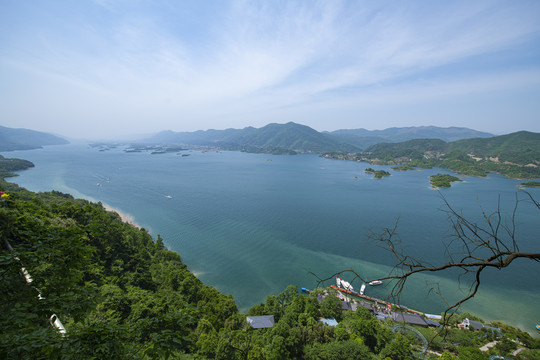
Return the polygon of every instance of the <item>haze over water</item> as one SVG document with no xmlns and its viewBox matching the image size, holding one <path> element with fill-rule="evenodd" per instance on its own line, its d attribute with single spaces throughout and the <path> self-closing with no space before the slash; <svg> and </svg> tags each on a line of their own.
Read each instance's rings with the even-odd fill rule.
<svg viewBox="0 0 540 360">
<path fill-rule="evenodd" d="M 407 252 L 434 262 L 444 255 L 443 243 L 448 241 L 451 231 L 446 215 L 441 209 L 444 205 L 441 195 L 455 208 L 472 218 L 481 219 L 479 204 L 488 212 L 496 211 L 499 196 L 504 214 L 511 214 L 516 198 L 527 198 L 516 187 L 521 181 L 491 174 L 489 178 L 461 177 L 464 181 L 440 192 L 429 189 L 429 175 L 451 172 L 442 169 L 396 172 L 385 166 L 373 167 L 390 171 L 393 176 L 377 181 L 363 171 L 369 164 L 325 159 L 314 155 L 278 156 L 232 152 L 183 152 L 184 157 L 173 153 L 154 155 L 147 153 L 126 153 L 120 148 L 102 152 L 84 145 L 67 145 L 35 150 L 4 153 L 5 157 L 16 157 L 34 161 L 35 168 L 21 172 L 19 177 L 10 180 L 33 191 L 57 190 L 104 203 L 132 217 L 137 224 L 149 230 L 155 238 L 160 233 L 169 249 L 179 252 L 187 266 L 205 283 L 233 296 L 242 311 L 263 300 L 267 295 L 280 293 L 289 284 L 312 288 L 318 283 L 310 271 L 325 279 L 338 271 L 352 268 L 368 278 L 383 277 L 395 262 L 388 252 L 376 247 L 368 238 L 370 232 L 393 226 L 399 217 L 398 232 Z M 540 317 L 540 278 L 537 264 L 520 260 L 503 271 L 488 271 L 484 276 L 480 293 L 463 308 L 488 320 L 502 320 L 531 332 Z M 426 276 L 409 281 L 401 302 L 411 308 L 431 313 L 440 313 L 446 307 L 438 296 L 427 296 L 427 283 L 440 282 L 450 299 L 454 299 L 456 282 L 449 278 Z M 521 202 L 518 208 L 518 237 L 521 251 L 540 251 L 537 239 L 540 232 L 539 212 L 529 202 Z M 368 287 L 366 294 L 385 299 L 390 287 Z M 538 201 L 540 192 L 532 188 L 531 192 Z M 352 283 L 358 290 L 361 284 L 358 280 Z"/>
</svg>

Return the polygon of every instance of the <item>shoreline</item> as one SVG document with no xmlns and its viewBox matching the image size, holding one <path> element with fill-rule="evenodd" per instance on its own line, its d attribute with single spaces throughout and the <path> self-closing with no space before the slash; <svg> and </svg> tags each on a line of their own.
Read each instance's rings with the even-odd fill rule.
<svg viewBox="0 0 540 360">
<path fill-rule="evenodd" d="M 134 217 L 131 215 L 121 211 L 107 204 L 103 203 L 102 204 L 103 208 L 108 211 L 114 212 L 119 215 L 122 221 L 134 226 L 139 229 L 143 228 L 137 223 L 135 221 Z"/>
</svg>

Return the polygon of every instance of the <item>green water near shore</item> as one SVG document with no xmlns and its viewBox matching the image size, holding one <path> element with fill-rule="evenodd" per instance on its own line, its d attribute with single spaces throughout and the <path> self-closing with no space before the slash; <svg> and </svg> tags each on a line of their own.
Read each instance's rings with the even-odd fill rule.
<svg viewBox="0 0 540 360">
<path fill-rule="evenodd" d="M 315 274 L 324 279 L 343 269 L 353 269 L 369 279 L 386 275 L 393 264 L 393 259 L 368 239 L 370 232 L 393 226 L 399 217 L 398 233 L 407 251 L 434 262 L 444 257 L 444 245 L 452 234 L 445 213 L 439 210 L 443 205 L 441 194 L 457 209 L 462 209 L 466 215 L 480 220 L 480 205 L 488 211 L 496 210 L 499 197 L 504 213 L 511 214 L 516 197 L 525 198 L 516 186 L 521 182 L 496 175 L 485 178 L 461 177 L 464 181 L 440 192 L 429 189 L 429 175 L 451 172 L 440 169 L 404 172 L 391 171 L 389 167 L 379 166 L 375 169 L 390 171 L 392 176 L 377 181 L 363 171 L 369 164 L 324 159 L 314 155 L 280 156 L 231 152 L 192 152 L 186 157 L 175 154 L 124 153 L 121 148 L 101 152 L 84 145 L 67 145 L 29 151 L 2 153 L 7 157 L 18 157 L 33 161 L 37 167 L 21 172 L 19 177 L 9 180 L 34 191 L 59 190 L 107 204 L 130 216 L 154 235 L 160 234 L 169 248 L 180 253 L 183 260 L 201 280 L 234 297 L 244 311 L 270 294 L 277 294 L 290 284 L 311 288 L 317 285 Z M 502 320 L 530 331 L 540 318 L 540 278 L 537 265 L 521 260 L 506 271 L 488 271 L 483 279 L 482 291 L 463 308 L 487 319 Z M 451 276 L 431 276 L 418 277 L 408 283 L 401 300 L 407 307 L 438 314 L 445 308 L 440 297 L 427 295 L 430 284 L 439 283 L 451 301 L 459 294 L 459 285 Z M 538 210 L 523 201 L 518 208 L 518 234 L 522 251 L 540 252 Z M 384 299 L 389 294 L 389 286 L 368 287 L 367 294 Z M 530 193 L 540 198 L 540 189 L 530 189 Z M 361 284 L 356 281 L 352 283 L 358 290 Z"/>
</svg>

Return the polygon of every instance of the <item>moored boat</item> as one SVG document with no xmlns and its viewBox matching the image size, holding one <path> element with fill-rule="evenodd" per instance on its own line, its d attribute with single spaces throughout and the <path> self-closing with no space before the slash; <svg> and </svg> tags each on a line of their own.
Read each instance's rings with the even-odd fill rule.
<svg viewBox="0 0 540 360">
<path fill-rule="evenodd" d="M 383 284 L 382 283 L 382 281 L 380 280 L 376 280 L 369 282 L 369 285 L 374 286 Z"/>
<path fill-rule="evenodd" d="M 365 290 L 366 286 L 366 284 L 364 283 L 362 283 L 360 291 L 360 295 L 364 295 Z"/>
<path fill-rule="evenodd" d="M 345 280 L 338 277 L 336 277 L 336 283 L 338 288 L 342 288 L 349 291 L 353 291 L 353 287 L 350 283 Z"/>
</svg>

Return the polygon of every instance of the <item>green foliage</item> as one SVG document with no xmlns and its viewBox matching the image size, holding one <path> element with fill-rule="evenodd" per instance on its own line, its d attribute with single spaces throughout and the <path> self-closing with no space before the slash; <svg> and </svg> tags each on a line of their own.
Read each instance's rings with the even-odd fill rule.
<svg viewBox="0 0 540 360">
<path fill-rule="evenodd" d="M 461 360 L 488 360 L 489 356 L 475 347 L 462 347 L 458 349 L 458 359 Z"/>
<path fill-rule="evenodd" d="M 381 357 L 388 358 L 395 360 L 414 360 L 414 358 L 411 349 L 411 345 L 405 337 L 398 335 L 393 341 L 388 343 L 380 353 Z"/>
<path fill-rule="evenodd" d="M 412 159 L 422 159 L 424 154 L 426 151 L 439 152 L 443 152 L 447 147 L 447 143 L 438 139 L 415 139 L 397 143 L 382 143 L 374 145 L 366 149 L 365 152 L 371 153 L 371 157 L 386 160 L 392 160 L 396 158 L 404 157 Z"/>
<path fill-rule="evenodd" d="M 18 176 L 12 172 L 17 171 L 24 170 L 35 166 L 33 163 L 27 160 L 20 159 L 14 158 L 6 158 L 0 154 L 0 178 Z"/>
<path fill-rule="evenodd" d="M 529 182 L 524 182 L 520 184 L 520 186 L 527 187 L 534 187 L 539 188 L 540 186 L 540 182 L 534 181 L 527 181 Z"/>
<path fill-rule="evenodd" d="M 332 293 L 324 298 L 320 305 L 321 316 L 325 318 L 334 318 L 339 321 L 341 318 L 341 312 L 342 302 Z"/>
<path fill-rule="evenodd" d="M 498 341 L 498 342 L 494 347 L 492 350 L 493 353 L 499 355 L 509 355 L 512 351 L 517 349 L 518 348 L 518 344 L 510 340 L 506 337 L 505 337 Z"/>
<path fill-rule="evenodd" d="M 436 174 L 438 175 L 434 175 L 430 176 L 430 180 L 431 184 L 434 188 L 446 187 L 450 187 L 452 182 L 462 182 L 462 180 L 454 176 L 447 174 Z"/>
<path fill-rule="evenodd" d="M 336 359 L 351 360 L 366 360 L 373 359 L 374 356 L 367 347 L 358 341 L 352 340 L 348 340 L 346 341 L 339 341 L 322 344 L 321 343 L 317 343 L 311 346 L 306 347 L 305 352 L 305 359 L 316 360 L 332 360 Z"/>
<path fill-rule="evenodd" d="M 536 349 L 528 349 L 519 353 L 517 357 L 515 358 L 518 360 L 535 360 L 540 359 L 540 350 Z"/>
<path fill-rule="evenodd" d="M 62 358 L 124 358 L 131 354 L 137 357 L 166 357 L 185 351 L 194 351 L 196 342 L 195 330 L 201 320 L 213 328 L 222 328 L 228 319 L 238 313 L 233 299 L 204 284 L 190 273 L 177 254 L 164 249 L 162 242 L 155 243 L 146 231 L 122 222 L 117 214 L 105 211 L 100 204 L 94 204 L 55 192 L 34 194 L 7 183 L 1 183 L 0 188 L 11 195 L 0 209 L 0 242 L 8 241 L 15 251 L 11 252 L 4 247 L 0 253 L 1 272 L 0 277 L 0 310 L 4 314 L 0 319 L 0 358 L 50 358 L 61 349 Z M 67 329 L 67 336 L 61 337 L 49 323 L 49 317 L 55 313 Z M 21 266 L 33 277 L 30 286 L 20 274 Z M 40 346 L 38 353 L 33 348 Z"/>
<path fill-rule="evenodd" d="M 489 325 L 491 326 L 499 328 L 507 337 L 513 340 L 516 340 L 524 344 L 527 348 L 534 349 L 540 349 L 540 338 L 533 338 L 530 334 L 525 332 L 521 330 L 500 322 L 494 322 Z"/>
<path fill-rule="evenodd" d="M 416 170 L 416 168 L 410 164 L 403 164 L 405 165 L 401 165 L 392 167 L 393 170 L 399 171 L 403 171 Z"/>
<path fill-rule="evenodd" d="M 521 131 L 505 135 L 482 139 L 473 139 L 461 140 L 450 143 L 450 150 L 458 150 L 464 153 L 472 153 L 479 157 L 498 157 L 501 162 L 507 161 L 523 165 L 540 160 L 540 134 L 526 131 Z"/>
<path fill-rule="evenodd" d="M 386 176 L 390 176 L 391 175 L 389 172 L 382 170 L 375 170 L 371 168 L 364 169 L 366 173 L 370 173 L 374 174 L 374 178 L 379 179 L 380 179 Z"/>
<path fill-rule="evenodd" d="M 336 331 L 339 334 L 343 334 L 345 330 L 351 338 L 358 339 L 370 349 L 373 353 L 378 353 L 390 342 L 393 337 L 392 332 L 387 328 L 383 326 L 372 316 L 368 310 L 362 307 L 359 307 L 356 312 L 347 312 L 344 317 L 343 321 L 338 324 Z"/>
<path fill-rule="evenodd" d="M 492 172 L 499 173 L 512 178 L 534 179 L 540 177 L 540 134 L 522 131 L 515 133 L 501 136 L 461 140 L 448 143 L 435 139 L 416 139 L 398 143 L 381 143 L 371 146 L 361 153 L 352 154 L 334 153 L 323 154 L 323 157 L 359 161 L 366 161 L 376 164 L 385 164 L 389 165 L 406 164 L 395 170 L 404 170 L 414 167 L 427 168 L 438 167 L 448 169 L 464 175 L 479 176 L 486 176 Z"/>
<path fill-rule="evenodd" d="M 445 351 L 445 352 L 441 354 L 440 359 L 441 360 L 451 360 L 456 358 L 449 352 Z"/>
</svg>

